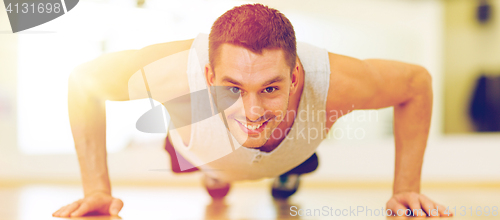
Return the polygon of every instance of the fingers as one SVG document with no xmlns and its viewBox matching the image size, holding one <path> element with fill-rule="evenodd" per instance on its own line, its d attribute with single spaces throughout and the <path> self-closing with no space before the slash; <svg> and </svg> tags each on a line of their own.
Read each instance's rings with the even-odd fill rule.
<svg viewBox="0 0 500 220">
<path fill-rule="evenodd" d="M 438 208 L 439 212 L 439 215 L 443 217 L 450 217 L 454 215 L 454 214 L 451 210 L 447 210 L 447 208 L 443 205 L 435 203 L 435 204 Z"/>
<path fill-rule="evenodd" d="M 109 208 L 109 214 L 112 215 L 117 216 L 119 212 L 122 208 L 123 206 L 123 202 L 119 199 L 114 198 Z"/>
<path fill-rule="evenodd" d="M 84 215 L 91 211 L 91 207 L 90 207 L 88 202 L 85 202 L 81 204 L 78 209 L 74 210 L 70 215 L 72 216 L 70 217 L 79 217 Z"/>
<path fill-rule="evenodd" d="M 453 213 L 444 206 L 434 202 L 424 195 L 420 195 L 420 200 L 423 208 L 426 212 L 429 217 L 448 217 L 453 216 Z"/>
<path fill-rule="evenodd" d="M 62 207 L 51 215 L 55 216 L 53 217 L 59 217 L 59 215 L 68 205 Z"/>
<path fill-rule="evenodd" d="M 421 206 L 420 199 L 419 195 L 417 194 L 415 195 L 411 195 L 408 202 L 409 207 L 412 211 L 412 216 L 426 216 L 426 214 L 423 210 Z"/>
<path fill-rule="evenodd" d="M 71 212 L 72 212 L 77 209 L 80 205 L 82 201 L 80 200 L 79 200 L 63 207 L 54 213 L 53 212 L 53 216 L 58 217 L 69 217 Z"/>
<path fill-rule="evenodd" d="M 387 209 L 391 210 L 393 215 L 394 216 L 404 216 L 407 208 L 402 204 L 398 202 L 394 199 L 391 199 L 386 205 Z M 399 212 L 398 214 L 398 210 L 400 210 Z"/>
<path fill-rule="evenodd" d="M 432 213 L 432 210 L 436 209 L 436 207 L 433 201 L 432 201 L 426 197 L 422 195 L 421 194 L 420 200 L 421 206 L 422 204 L 422 208 L 427 214 L 427 216 L 430 216 L 438 214 L 439 213 L 435 213 L 437 212 Z M 440 209 L 439 211 L 441 211 Z M 444 210 L 443 211 L 444 213 Z"/>
<path fill-rule="evenodd" d="M 423 217 L 427 216 L 431 217 L 435 217 L 439 216 L 444 217 L 453 216 L 453 214 L 444 206 L 434 202 L 424 195 L 422 194 L 411 192 L 395 194 L 386 204 L 387 208 L 391 210 L 394 215 L 399 216 L 408 216 Z"/>
<path fill-rule="evenodd" d="M 70 204 L 65 210 L 60 213 L 60 216 L 63 217 L 69 217 L 70 213 L 77 209 L 80 205 L 80 203 L 79 202 L 75 202 L 71 204 Z"/>
</svg>

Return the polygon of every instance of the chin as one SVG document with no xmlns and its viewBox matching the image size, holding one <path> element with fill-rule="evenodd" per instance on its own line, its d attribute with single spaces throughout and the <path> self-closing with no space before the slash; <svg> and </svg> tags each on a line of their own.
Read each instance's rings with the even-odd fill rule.
<svg viewBox="0 0 500 220">
<path fill-rule="evenodd" d="M 248 141 L 247 141 L 241 145 L 244 147 L 251 148 L 259 148 L 263 146 L 266 142 L 267 141 L 251 141 L 249 144 Z"/>
<path fill-rule="evenodd" d="M 264 132 L 261 136 L 257 137 L 252 137 L 240 131 L 235 134 L 234 132 L 233 135 L 235 135 L 235 138 L 240 145 L 247 148 L 259 148 L 263 146 L 267 141 L 268 139 Z"/>
</svg>

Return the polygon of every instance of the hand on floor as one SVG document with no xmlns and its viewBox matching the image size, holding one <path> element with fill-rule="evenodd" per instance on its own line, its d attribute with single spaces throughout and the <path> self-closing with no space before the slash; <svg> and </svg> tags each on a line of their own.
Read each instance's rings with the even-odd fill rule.
<svg viewBox="0 0 500 220">
<path fill-rule="evenodd" d="M 435 202 L 431 200 L 427 197 L 425 195 L 413 192 L 404 192 L 402 193 L 394 194 L 391 199 L 387 202 L 386 207 L 387 210 L 391 210 L 392 212 L 394 216 L 439 216 L 444 217 L 453 216 L 453 214 L 450 210 L 446 210 L 446 207 Z M 408 209 L 413 211 L 405 211 Z M 389 215 L 391 212 L 387 211 Z"/>
<path fill-rule="evenodd" d="M 111 215 L 117 216 L 119 212 L 123 206 L 123 202 L 119 199 L 115 198 L 108 194 L 103 192 L 96 192 L 89 195 L 84 198 L 74 202 L 61 208 L 57 211 L 52 214 L 55 217 L 77 217 L 82 216 L 86 214 Z"/>
</svg>

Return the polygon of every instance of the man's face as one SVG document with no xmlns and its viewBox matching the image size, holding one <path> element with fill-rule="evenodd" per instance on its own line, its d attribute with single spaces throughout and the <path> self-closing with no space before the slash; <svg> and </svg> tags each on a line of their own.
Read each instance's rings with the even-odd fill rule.
<svg viewBox="0 0 500 220">
<path fill-rule="evenodd" d="M 292 72 L 292 77 L 290 73 L 291 69 L 286 63 L 284 54 L 281 49 L 264 49 L 262 54 L 257 54 L 243 47 L 237 46 L 230 44 L 223 44 L 219 49 L 219 57 L 217 57 L 217 63 L 213 69 L 208 64 L 205 69 L 208 84 L 216 88 L 214 96 L 215 101 L 218 107 L 223 106 L 228 128 L 240 144 L 246 147 L 253 148 L 258 148 L 265 144 L 270 137 L 274 129 L 279 125 L 286 115 L 290 96 L 295 93 L 297 85 L 297 65 Z M 276 132 L 284 134 L 284 132 Z"/>
</svg>

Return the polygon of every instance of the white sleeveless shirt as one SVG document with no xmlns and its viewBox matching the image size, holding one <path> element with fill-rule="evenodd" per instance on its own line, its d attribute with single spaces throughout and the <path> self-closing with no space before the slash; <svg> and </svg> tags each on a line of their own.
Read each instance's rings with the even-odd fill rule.
<svg viewBox="0 0 500 220">
<path fill-rule="evenodd" d="M 170 129 L 168 135 L 175 149 L 179 153 L 195 166 L 211 177 L 227 182 L 243 180 L 253 180 L 278 176 L 301 164 L 311 156 L 327 134 L 325 129 L 326 115 L 326 102 L 330 76 L 330 67 L 327 51 L 308 44 L 298 42 L 297 47 L 297 53 L 305 71 L 304 85 L 299 104 L 296 118 L 289 133 L 277 147 L 270 152 L 266 152 L 241 146 L 238 142 L 228 131 L 219 115 L 215 115 L 209 118 L 192 124 L 189 145 L 185 146 L 178 132 L 174 129 Z M 204 67 L 208 62 L 208 34 L 199 34 L 194 40 L 189 53 L 187 73 L 191 93 L 202 90 L 207 90 L 207 86 L 204 73 Z M 203 97 L 192 96 L 191 100 L 192 120 L 201 117 L 195 109 L 206 109 L 207 100 L 198 100 Z M 185 164 L 180 164 L 181 170 L 192 168 Z"/>
</svg>

